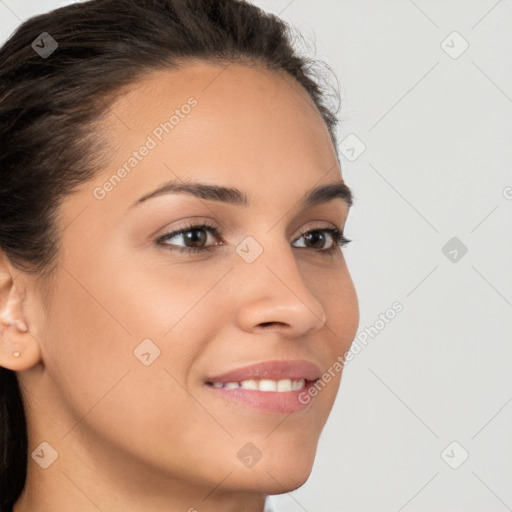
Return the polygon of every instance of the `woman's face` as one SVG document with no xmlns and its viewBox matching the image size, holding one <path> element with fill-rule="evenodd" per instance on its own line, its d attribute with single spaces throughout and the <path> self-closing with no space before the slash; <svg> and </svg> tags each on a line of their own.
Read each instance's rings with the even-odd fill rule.
<svg viewBox="0 0 512 512">
<path fill-rule="evenodd" d="M 357 298 L 342 251 L 329 230 L 343 230 L 349 209 L 341 191 L 305 205 L 302 201 L 314 188 L 344 183 L 326 126 L 307 94 L 289 76 L 231 63 L 227 69 L 197 62 L 181 70 L 155 72 L 119 98 L 110 110 L 103 131 L 111 150 L 112 164 L 99 176 L 65 199 L 58 220 L 62 236 L 59 266 L 51 296 L 38 329 L 42 365 L 37 380 L 24 375 L 31 397 L 29 420 L 36 444 L 46 439 L 59 453 L 59 466 L 82 475 L 106 475 L 112 485 L 148 488 L 164 485 L 203 486 L 205 495 L 222 481 L 221 489 L 281 493 L 302 485 L 310 473 L 319 436 L 329 414 L 339 385 L 340 372 L 332 369 L 354 339 L 359 319 Z M 330 368 L 331 380 L 306 401 L 304 388 Z M 141 200 L 163 185 L 170 185 L 166 191 Z M 186 193 L 185 186 L 201 186 Z M 181 229 L 187 232 L 164 237 Z"/>
</svg>

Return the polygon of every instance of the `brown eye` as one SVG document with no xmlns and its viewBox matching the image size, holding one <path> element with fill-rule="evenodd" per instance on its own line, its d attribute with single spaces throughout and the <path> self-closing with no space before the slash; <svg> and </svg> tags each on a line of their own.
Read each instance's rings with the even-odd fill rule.
<svg viewBox="0 0 512 512">
<path fill-rule="evenodd" d="M 326 239 L 325 234 L 320 231 L 313 231 L 315 232 L 310 232 L 305 235 L 306 245 L 312 248 L 317 249 L 323 249 Z"/>
<path fill-rule="evenodd" d="M 182 233 L 183 234 L 186 245 L 194 247 L 202 247 L 206 243 L 208 236 L 205 230 L 199 229 L 190 230 Z"/>
<path fill-rule="evenodd" d="M 214 243 L 208 245 L 207 242 L 212 239 L 220 239 L 220 234 L 215 226 L 205 224 L 199 225 L 185 226 L 175 231 L 159 237 L 156 243 L 170 250 L 181 252 L 198 252 L 211 250 L 212 246 L 219 245 Z"/>
<path fill-rule="evenodd" d="M 316 250 L 322 252 L 336 251 L 342 246 L 347 244 L 352 240 L 348 240 L 337 228 L 330 228 L 317 229 L 308 231 L 302 234 L 297 240 L 303 239 L 305 243 L 300 247 Z M 326 243 L 329 244 L 327 248 L 325 247 Z"/>
</svg>

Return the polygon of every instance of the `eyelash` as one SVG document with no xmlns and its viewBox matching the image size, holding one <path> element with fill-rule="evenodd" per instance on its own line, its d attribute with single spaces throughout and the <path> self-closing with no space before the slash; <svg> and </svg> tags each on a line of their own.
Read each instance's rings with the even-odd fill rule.
<svg viewBox="0 0 512 512">
<path fill-rule="evenodd" d="M 184 253 L 197 253 L 205 251 L 210 251 L 218 245 L 201 247 L 190 247 L 174 246 L 164 243 L 165 240 L 170 239 L 190 231 L 201 230 L 207 231 L 217 238 L 221 238 L 221 234 L 216 227 L 205 222 L 201 224 L 191 225 L 184 226 L 173 232 L 168 233 L 160 237 L 156 241 L 157 244 L 162 246 L 169 250 Z M 323 228 L 318 228 L 306 231 L 300 234 L 299 239 L 305 235 L 316 232 L 328 232 L 331 236 L 334 242 L 332 247 L 328 249 L 320 249 L 316 251 L 318 252 L 330 254 L 338 250 L 338 248 L 345 246 L 352 241 L 344 236 L 342 232 L 336 228 L 327 227 Z"/>
</svg>

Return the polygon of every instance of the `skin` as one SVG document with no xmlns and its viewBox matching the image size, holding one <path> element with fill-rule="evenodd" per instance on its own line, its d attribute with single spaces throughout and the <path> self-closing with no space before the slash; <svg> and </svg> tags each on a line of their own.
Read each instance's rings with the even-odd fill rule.
<svg viewBox="0 0 512 512">
<path fill-rule="evenodd" d="M 4 256 L 1 261 L 1 304 L 3 313 L 28 326 L 1 324 L 0 365 L 15 370 L 25 395 L 29 433 L 28 481 L 14 512 L 68 510 L 79 511 L 142 511 L 262 512 L 265 494 L 280 494 L 300 487 L 310 474 L 319 438 L 339 388 L 340 373 L 303 410 L 288 415 L 263 412 L 216 398 L 203 379 L 238 367 L 270 360 L 307 359 L 325 371 L 348 349 L 357 331 L 359 313 L 356 294 L 341 248 L 330 254 L 304 245 L 303 231 L 336 227 L 342 232 L 350 208 L 339 198 L 303 211 L 296 206 L 304 194 L 315 186 L 343 181 L 326 125 L 308 95 L 288 75 L 235 63 L 225 69 L 196 61 L 179 70 L 159 71 L 148 75 L 114 103 L 101 127 L 112 152 L 112 165 L 64 200 L 59 210 L 58 226 L 62 233 L 58 267 L 46 302 L 43 291 L 45 283 L 33 276 L 18 272 Z M 101 201 L 93 196 L 94 187 L 102 186 L 145 140 L 149 134 L 192 95 L 199 104 Z M 245 207 L 179 194 L 161 195 L 130 209 L 129 205 L 161 184 L 176 178 L 240 188 L 252 202 Z M 160 236 L 195 221 L 213 223 L 221 231 L 221 240 L 210 234 L 206 245 L 224 243 L 205 253 L 178 253 L 153 243 Z M 160 349 L 160 356 L 148 367 L 133 355 L 135 347 L 148 338 Z M 58 451 L 58 459 L 44 470 L 29 455 L 44 441 Z M 264 250 L 253 263 L 247 263 L 234 249 L 250 234 Z M 249 441 L 263 454 L 258 463 L 248 469 L 237 457 L 238 451 Z M 187 245 L 182 236 L 168 242 L 180 246 Z M 331 244 L 327 233 L 325 247 Z"/>
</svg>

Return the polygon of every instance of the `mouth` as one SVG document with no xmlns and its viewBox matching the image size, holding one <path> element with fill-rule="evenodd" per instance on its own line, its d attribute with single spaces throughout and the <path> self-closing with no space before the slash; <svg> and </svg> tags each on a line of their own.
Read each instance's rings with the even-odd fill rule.
<svg viewBox="0 0 512 512">
<path fill-rule="evenodd" d="M 311 399 L 309 395 L 307 401 L 300 398 L 307 395 L 307 391 L 320 379 L 321 373 L 317 366 L 307 361 L 269 361 L 236 369 L 218 376 L 210 377 L 205 380 L 205 385 L 220 399 L 234 403 L 238 406 L 253 408 L 260 412 L 278 414 L 298 412 L 310 406 Z"/>
</svg>

